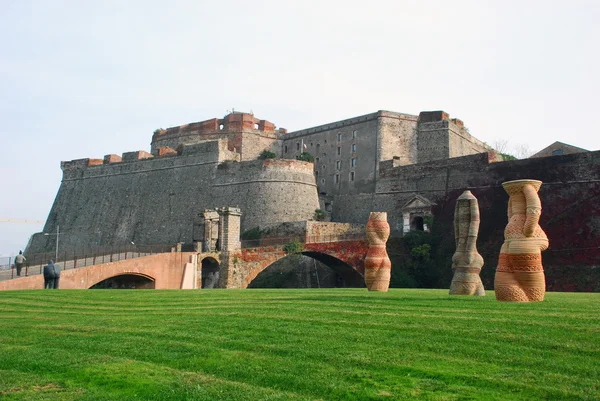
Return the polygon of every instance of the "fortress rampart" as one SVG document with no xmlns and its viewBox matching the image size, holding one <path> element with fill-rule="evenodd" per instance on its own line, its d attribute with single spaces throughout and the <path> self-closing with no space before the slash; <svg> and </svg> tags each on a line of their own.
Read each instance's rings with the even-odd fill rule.
<svg viewBox="0 0 600 401">
<path fill-rule="evenodd" d="M 301 161 L 274 159 L 239 162 L 239 153 L 230 151 L 226 139 L 181 146 L 180 155 L 170 153 L 161 157 L 142 152 L 127 152 L 121 158 L 109 155 L 103 159 L 82 159 L 62 163 L 63 179 L 43 232 L 56 232 L 56 226 L 60 225 L 60 244 L 63 249 L 80 249 L 87 247 L 127 244 L 134 242 L 138 244 L 172 244 L 178 242 L 188 243 L 201 239 L 198 224 L 204 210 L 224 205 L 236 206 L 242 209 L 242 231 L 263 224 L 310 219 L 319 206 L 312 164 Z M 55 238 L 39 233 L 33 236 L 28 252 L 32 253 L 53 250 Z"/>
</svg>

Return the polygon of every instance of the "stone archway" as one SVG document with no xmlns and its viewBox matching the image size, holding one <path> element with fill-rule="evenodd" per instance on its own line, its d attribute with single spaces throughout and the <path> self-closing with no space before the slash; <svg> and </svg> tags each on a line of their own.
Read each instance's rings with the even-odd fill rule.
<svg viewBox="0 0 600 401">
<path fill-rule="evenodd" d="M 288 255 L 269 264 L 254 276 L 248 283 L 247 288 L 326 288 L 347 287 L 360 288 L 364 287 L 364 277 L 350 265 L 330 255 L 314 252 L 303 252 L 297 255 Z"/>
<path fill-rule="evenodd" d="M 89 289 L 155 289 L 155 279 L 150 276 L 138 273 L 125 273 L 107 278 L 89 287 Z"/>
<path fill-rule="evenodd" d="M 209 289 L 218 288 L 219 284 L 220 274 L 220 266 L 218 261 L 212 257 L 207 257 L 201 260 L 201 289 Z"/>
</svg>

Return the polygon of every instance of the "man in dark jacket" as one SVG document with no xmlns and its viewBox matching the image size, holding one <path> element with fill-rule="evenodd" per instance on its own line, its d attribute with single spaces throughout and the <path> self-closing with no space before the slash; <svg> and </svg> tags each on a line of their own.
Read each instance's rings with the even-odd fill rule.
<svg viewBox="0 0 600 401">
<path fill-rule="evenodd" d="M 43 270 L 44 282 L 44 289 L 58 289 L 59 283 L 60 273 L 61 269 L 59 265 L 55 265 L 53 260 L 49 260 L 48 265 L 44 266 Z"/>
</svg>

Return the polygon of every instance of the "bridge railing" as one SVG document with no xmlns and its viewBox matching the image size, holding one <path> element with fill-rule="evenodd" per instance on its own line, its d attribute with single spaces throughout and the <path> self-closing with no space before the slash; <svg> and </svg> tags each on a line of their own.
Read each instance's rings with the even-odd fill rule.
<svg viewBox="0 0 600 401">
<path fill-rule="evenodd" d="M 274 237 L 270 237 L 248 240 L 242 240 L 241 242 L 242 248 L 255 248 L 271 246 L 285 245 L 295 241 L 302 243 L 300 244 L 330 243 L 334 242 L 353 241 L 363 240 L 366 239 L 366 234 L 362 233 L 358 234 L 330 235 L 312 235 L 308 236 L 304 235 L 300 236 Z"/>
<path fill-rule="evenodd" d="M 50 259 L 59 264 L 63 270 L 71 269 L 99 264 L 108 263 L 156 254 L 170 252 L 175 246 L 171 244 L 147 245 L 140 245 L 128 244 L 130 245 L 96 247 L 92 248 L 71 249 L 58 252 L 58 259 L 54 251 L 41 253 L 29 254 L 26 255 L 26 261 L 21 272 L 21 276 L 27 276 L 41 274 L 44 267 Z M 0 271 L 0 281 L 15 278 L 18 276 L 13 262 L 8 268 Z"/>
</svg>

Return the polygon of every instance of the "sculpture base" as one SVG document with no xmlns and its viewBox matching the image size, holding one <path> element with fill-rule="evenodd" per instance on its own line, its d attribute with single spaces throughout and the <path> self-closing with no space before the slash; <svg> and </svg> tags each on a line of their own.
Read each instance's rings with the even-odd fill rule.
<svg viewBox="0 0 600 401">
<path fill-rule="evenodd" d="M 454 274 L 450 287 L 449 295 L 454 295 L 483 296 L 485 296 L 485 290 L 478 272 L 476 273 L 469 272 L 467 273 L 456 270 Z"/>
<path fill-rule="evenodd" d="M 388 292 L 391 275 L 391 269 L 381 269 L 374 271 L 365 271 L 365 282 L 368 289 L 370 291 Z"/>
<path fill-rule="evenodd" d="M 496 271 L 494 287 L 497 301 L 512 302 L 540 302 L 544 300 L 545 292 L 545 276 L 543 271 L 531 272 L 507 272 Z"/>
</svg>

